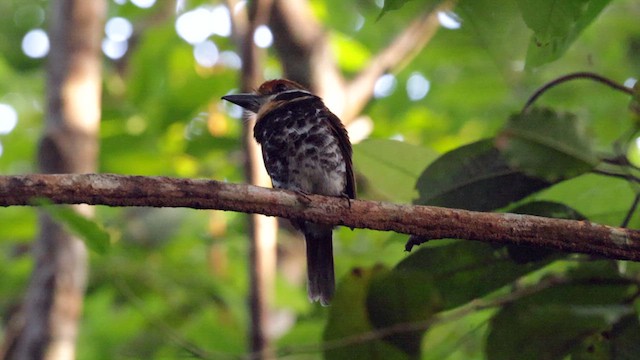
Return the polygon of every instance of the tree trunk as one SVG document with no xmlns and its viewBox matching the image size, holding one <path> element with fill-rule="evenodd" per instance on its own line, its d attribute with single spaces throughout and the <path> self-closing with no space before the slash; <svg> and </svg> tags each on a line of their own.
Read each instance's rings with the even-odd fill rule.
<svg viewBox="0 0 640 360">
<path fill-rule="evenodd" d="M 47 108 L 45 130 L 39 146 L 38 159 L 40 170 L 45 173 L 84 173 L 97 171 L 98 135 L 100 114 L 101 78 L 101 53 L 100 48 L 106 5 L 104 0 L 60 0 L 50 2 L 50 49 L 47 73 Z M 40 215 L 40 232 L 33 248 L 35 263 L 28 289 L 20 312 L 12 319 L 0 355 L 8 359 L 75 359 L 75 347 L 87 274 L 87 253 L 83 242 L 66 232 L 64 228 L 45 214 Z M 83 215 L 91 215 L 92 209 L 88 207 L 75 206 Z"/>
</svg>

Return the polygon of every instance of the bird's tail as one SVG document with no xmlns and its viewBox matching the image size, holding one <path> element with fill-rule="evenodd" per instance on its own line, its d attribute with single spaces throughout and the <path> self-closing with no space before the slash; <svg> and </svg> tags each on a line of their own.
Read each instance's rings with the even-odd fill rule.
<svg viewBox="0 0 640 360">
<path fill-rule="evenodd" d="M 332 227 L 330 226 L 306 223 L 304 227 L 304 232 L 306 244 L 308 283 L 308 296 L 311 301 L 319 301 L 324 306 L 329 305 L 334 293 L 335 286 L 332 241 Z"/>
</svg>

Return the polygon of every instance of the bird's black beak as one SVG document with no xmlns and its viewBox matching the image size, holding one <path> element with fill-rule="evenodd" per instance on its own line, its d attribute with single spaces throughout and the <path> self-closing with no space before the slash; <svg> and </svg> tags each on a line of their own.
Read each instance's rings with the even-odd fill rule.
<svg viewBox="0 0 640 360">
<path fill-rule="evenodd" d="M 249 93 L 240 93 L 242 94 L 227 95 L 222 97 L 222 99 L 230 102 L 242 107 L 243 108 L 254 113 L 258 113 L 259 110 L 262 104 L 262 98 L 261 96 Z"/>
</svg>

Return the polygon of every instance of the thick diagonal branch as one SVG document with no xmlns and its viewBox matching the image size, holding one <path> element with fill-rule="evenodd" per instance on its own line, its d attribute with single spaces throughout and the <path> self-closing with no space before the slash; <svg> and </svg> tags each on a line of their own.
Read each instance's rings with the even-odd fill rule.
<svg viewBox="0 0 640 360">
<path fill-rule="evenodd" d="M 430 40 L 435 34 L 439 26 L 436 12 L 452 8 L 451 2 L 445 1 L 438 9 L 429 8 L 419 15 L 390 42 L 388 46 L 380 50 L 358 74 L 353 80 L 349 81 L 343 78 L 331 50 L 327 33 L 313 15 L 307 2 L 297 1 L 275 0 L 272 19 L 270 23 L 275 35 L 275 47 L 283 64 L 285 76 L 306 85 L 323 98 L 330 109 L 347 124 L 359 115 L 373 95 L 374 84 L 380 76 L 387 72 L 397 70 L 410 62 L 413 58 Z"/>
<path fill-rule="evenodd" d="M 209 180 L 202 180 L 98 174 L 40 175 L 0 176 L 0 206 L 27 205 L 35 198 L 42 197 L 51 199 L 54 203 L 65 204 L 87 203 L 93 205 L 122 206 L 181 207 L 199 209 L 213 209 L 263 214 L 271 216 L 309 220 L 320 223 L 403 233 L 416 235 L 430 239 L 455 238 L 497 243 L 538 246 L 623 260 L 640 261 L 640 231 L 596 224 L 586 221 L 564 220 L 524 215 L 476 212 L 427 206 L 403 205 L 370 201 L 352 200 L 314 195 L 303 196 L 291 192 L 241 184 L 233 184 Z"/>
<path fill-rule="evenodd" d="M 446 2 L 437 9 L 424 12 L 417 17 L 385 48 L 380 51 L 369 63 L 366 67 L 362 69 L 354 79 L 348 83 L 345 92 L 347 94 L 349 107 L 345 109 L 344 118 L 353 119 L 361 112 L 372 97 L 375 83 L 379 77 L 387 72 L 399 70 L 406 65 L 422 50 L 435 34 L 439 27 L 438 12 L 452 8 L 450 2 Z"/>
</svg>

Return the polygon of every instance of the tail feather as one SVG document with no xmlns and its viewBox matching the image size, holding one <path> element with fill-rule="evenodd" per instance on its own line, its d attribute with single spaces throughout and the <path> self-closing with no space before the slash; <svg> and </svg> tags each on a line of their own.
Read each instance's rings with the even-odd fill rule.
<svg viewBox="0 0 640 360">
<path fill-rule="evenodd" d="M 306 243 L 307 262 L 308 284 L 308 296 L 311 301 L 319 301 L 324 306 L 329 305 L 334 293 L 335 286 L 333 257 L 332 240 L 332 226 L 311 224 L 307 223 L 303 232 L 304 232 Z"/>
</svg>

